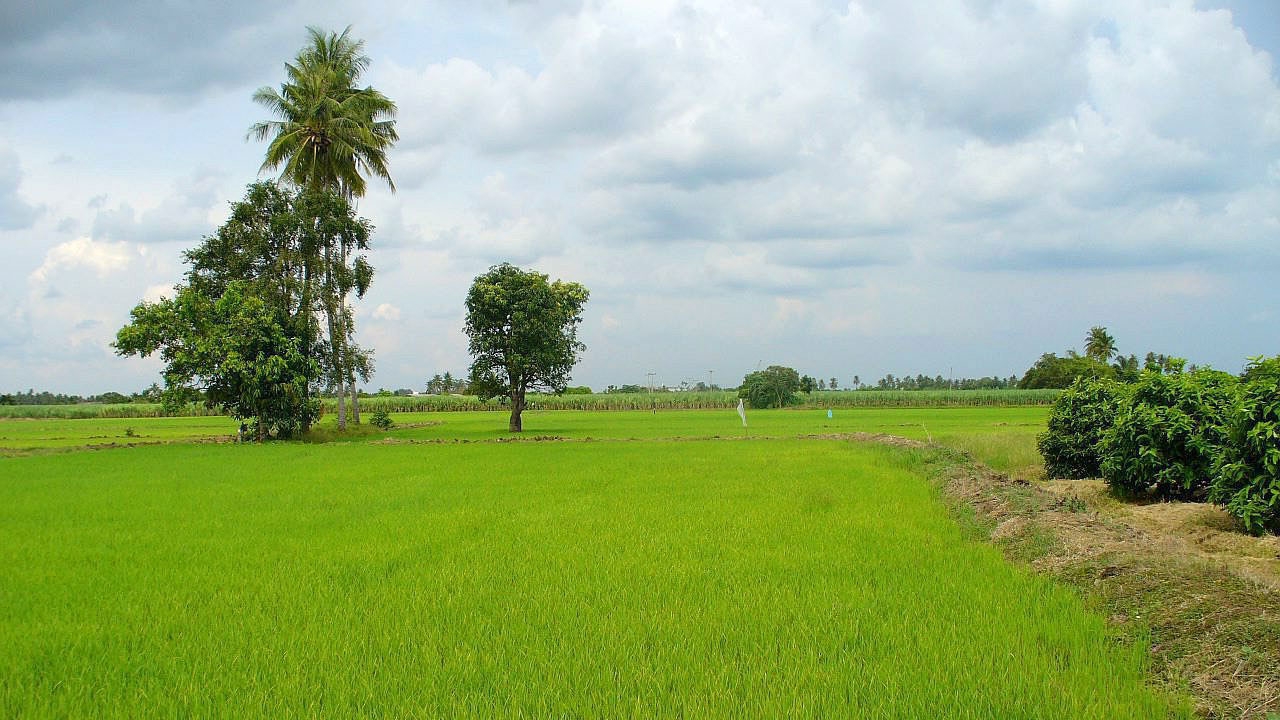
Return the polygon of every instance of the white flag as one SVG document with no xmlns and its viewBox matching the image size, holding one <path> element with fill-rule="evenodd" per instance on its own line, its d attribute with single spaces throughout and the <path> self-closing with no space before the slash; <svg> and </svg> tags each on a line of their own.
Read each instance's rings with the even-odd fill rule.
<svg viewBox="0 0 1280 720">
<path fill-rule="evenodd" d="M 740 398 L 737 408 L 737 412 L 741 418 L 743 426 L 745 427 L 747 426 L 747 422 L 744 404 L 742 399 Z"/>
</svg>

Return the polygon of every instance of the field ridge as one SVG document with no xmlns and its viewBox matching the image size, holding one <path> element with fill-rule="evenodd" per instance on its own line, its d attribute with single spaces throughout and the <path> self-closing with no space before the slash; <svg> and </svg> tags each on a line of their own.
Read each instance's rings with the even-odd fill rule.
<svg viewBox="0 0 1280 720">
<path fill-rule="evenodd" d="M 1213 719 L 1271 720 L 1280 716 L 1280 577 L 1259 573 L 1253 565 L 1221 561 L 1190 551 L 1176 534 L 1134 522 L 1119 504 L 1104 494 L 1075 492 L 1078 484 L 1057 481 L 1035 482 L 991 470 L 963 452 L 934 473 L 941 492 L 960 518 L 968 517 L 974 532 L 1000 547 L 1008 558 L 1076 589 L 1129 638 L 1149 638 L 1153 681 L 1171 692 L 1189 692 L 1200 716 Z M 1260 540 L 1280 547 L 1280 537 Z"/>
</svg>

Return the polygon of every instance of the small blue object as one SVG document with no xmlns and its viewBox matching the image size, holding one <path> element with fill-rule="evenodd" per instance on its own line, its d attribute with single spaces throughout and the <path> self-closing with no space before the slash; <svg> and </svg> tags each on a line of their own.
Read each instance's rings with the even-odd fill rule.
<svg viewBox="0 0 1280 720">
<path fill-rule="evenodd" d="M 827 414 L 828 419 L 830 419 L 833 417 L 833 413 L 832 409 L 828 409 Z"/>
</svg>

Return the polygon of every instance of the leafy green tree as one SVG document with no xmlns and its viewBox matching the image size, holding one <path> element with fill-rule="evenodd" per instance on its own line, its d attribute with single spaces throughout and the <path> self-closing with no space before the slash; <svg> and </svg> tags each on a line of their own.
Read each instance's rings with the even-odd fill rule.
<svg viewBox="0 0 1280 720">
<path fill-rule="evenodd" d="M 1079 377 L 1114 379 L 1116 370 L 1105 363 L 1092 358 L 1080 356 L 1071 351 L 1066 357 L 1059 357 L 1054 353 L 1045 353 L 1024 375 L 1018 383 L 1018 388 L 1066 388 Z"/>
<path fill-rule="evenodd" d="M 831 390 L 838 390 L 838 379 L 834 376 L 829 379 L 828 388 Z"/>
<path fill-rule="evenodd" d="M 526 408 L 526 393 L 532 390 L 543 390 L 559 394 L 565 390 L 572 370 L 585 346 L 577 340 L 577 330 L 590 292 L 580 284 L 561 281 L 550 282 L 547 275 L 504 263 L 492 267 L 474 280 L 467 297 L 465 331 L 469 339 L 469 352 L 474 357 L 470 369 L 471 391 L 481 398 L 506 397 L 511 403 L 510 432 L 522 432 L 521 412 Z"/>
<path fill-rule="evenodd" d="M 813 377 L 806 375 L 801 377 L 799 387 L 800 391 L 810 395 L 816 388 L 816 382 Z"/>
<path fill-rule="evenodd" d="M 1165 374 L 1178 374 L 1183 372 L 1187 365 L 1186 359 L 1168 355 L 1161 353 L 1148 352 L 1145 356 L 1143 365 L 1143 369 Z"/>
<path fill-rule="evenodd" d="M 1112 366 L 1116 373 L 1117 380 L 1124 383 L 1131 383 L 1135 382 L 1139 379 L 1141 368 L 1135 355 L 1131 354 L 1126 357 L 1117 355 Z"/>
<path fill-rule="evenodd" d="M 1045 462 L 1046 474 L 1052 478 L 1080 479 L 1099 476 L 1101 460 L 1099 445 L 1103 435 L 1113 424 L 1123 400 L 1123 386 L 1111 380 L 1082 377 L 1076 380 L 1055 400 L 1047 424 L 1047 430 L 1037 437 L 1037 446 Z"/>
<path fill-rule="evenodd" d="M 217 299 L 231 282 L 248 282 L 254 294 L 280 314 L 280 322 L 290 336 L 299 338 L 308 355 L 320 361 L 323 379 L 330 388 L 341 388 L 349 370 L 367 379 L 370 361 L 348 334 L 346 338 L 334 334 L 335 323 L 330 321 L 330 334 L 322 335 L 317 318 L 341 310 L 345 318 L 350 311 L 331 302 L 334 295 L 352 292 L 362 298 L 372 281 L 373 270 L 361 252 L 367 249 L 372 227 L 367 220 L 357 217 L 350 203 L 336 193 L 324 189 L 293 191 L 268 181 L 249 185 L 244 199 L 232 205 L 229 219 L 199 245 L 183 254 L 190 267 L 187 280 L 192 289 Z M 338 262 L 334 247 L 340 247 L 347 262 Z M 337 326 L 349 334 L 353 326 L 347 324 Z"/>
<path fill-rule="evenodd" d="M 0 394 L 0 405 L 16 405 L 17 401 L 15 397 L 11 394 Z"/>
<path fill-rule="evenodd" d="M 366 381 L 373 371 L 371 353 L 357 345 L 354 338 L 355 327 L 352 312 L 344 299 L 352 293 L 362 299 L 372 282 L 374 270 L 363 253 L 368 250 L 373 227 L 366 220 L 356 217 L 350 203 L 337 193 L 321 190 L 306 190 L 299 195 L 299 212 L 313 241 L 309 245 L 320 249 L 316 294 L 327 323 L 327 348 L 324 365 L 327 384 L 338 392 L 339 400 L 339 428 L 345 428 L 344 385 L 352 399 L 353 414 L 358 412 L 355 387 L 356 376 Z"/>
<path fill-rule="evenodd" d="M 319 364 L 308 355 L 302 338 L 291 334 L 282 322 L 283 316 L 254 293 L 252 283 L 233 280 L 216 299 L 192 284 L 178 288 L 174 298 L 141 303 L 131 311 L 131 322 L 119 331 L 114 346 L 121 356 L 159 354 L 165 363 L 166 404 L 171 406 L 186 400 L 186 391 L 198 388 L 204 391 L 208 406 L 225 408 L 234 418 L 252 420 L 259 441 L 271 434 L 291 438 L 318 415 L 319 405 L 309 394 L 309 387 L 320 371 Z"/>
<path fill-rule="evenodd" d="M 366 247 L 370 228 L 337 193 L 320 190 L 295 192 L 270 182 L 250 184 L 243 200 L 233 204 L 228 221 L 183 256 L 190 267 L 173 300 L 137 306 L 134 321 L 117 336 L 119 353 L 146 355 L 159 351 L 170 365 L 165 374 L 164 400 L 170 405 L 189 400 L 198 387 L 212 387 L 205 401 L 252 414 L 264 434 L 290 435 L 306 431 L 316 415 L 315 390 L 323 379 L 333 385 L 341 367 L 332 363 L 332 344 L 322 337 L 317 319 L 331 284 L 363 294 L 373 273 L 357 250 Z M 243 324 L 256 346 L 236 349 L 239 357 L 275 358 L 257 381 L 289 386 L 287 400 L 273 399 L 275 390 L 253 390 L 262 402 L 257 404 L 238 397 L 255 377 L 208 354 L 208 347 L 233 347 L 226 324 Z M 325 261 L 319 250 L 334 241 L 352 247 L 355 260 L 345 265 Z M 169 319 L 175 324 L 168 333 L 152 327 Z M 197 311 L 211 314 L 209 318 L 196 318 Z M 348 364 L 360 368 L 358 361 L 348 358 Z M 234 371 L 239 379 L 225 380 Z"/>
<path fill-rule="evenodd" d="M 1223 425 L 1238 397 L 1237 378 L 1226 373 L 1205 369 L 1194 372 L 1165 374 L 1153 369 L 1143 371 L 1139 382 L 1131 386 L 1112 426 L 1105 432 L 1099 445 L 1102 476 L 1113 489 L 1136 495 L 1152 494 L 1161 499 L 1204 501 L 1208 493 L 1212 472 L 1226 440 Z"/>
<path fill-rule="evenodd" d="M 800 401 L 795 394 L 801 389 L 801 378 L 798 372 L 792 368 L 776 365 L 746 375 L 739 389 L 739 397 L 745 398 L 752 408 L 764 408 L 783 407 Z"/>
<path fill-rule="evenodd" d="M 1245 381 L 1240 402 L 1229 412 L 1226 423 L 1226 442 L 1214 470 L 1209 496 L 1211 501 L 1224 506 L 1228 512 L 1238 518 L 1249 532 L 1259 534 L 1265 531 L 1280 532 L 1280 357 L 1267 359 L 1252 357 L 1242 377 Z"/>
<path fill-rule="evenodd" d="M 1094 326 L 1089 331 L 1086 337 L 1085 351 L 1086 357 L 1104 363 L 1108 362 L 1116 353 L 1116 347 L 1115 338 L 1108 333 L 1105 327 Z"/>
<path fill-rule="evenodd" d="M 277 118 L 252 125 L 249 136 L 260 141 L 270 140 L 261 170 L 280 170 L 283 180 L 310 191 L 331 191 L 349 201 L 366 193 L 365 174 L 380 178 L 394 191 L 387 161 L 387 151 L 399 139 L 395 127 L 396 106 L 388 97 L 370 87 L 360 88 L 358 82 L 371 61 L 363 52 L 363 42 L 350 37 L 350 27 L 339 34 L 308 27 L 310 41 L 286 67 L 287 80 L 278 91 L 267 86 L 254 93 L 254 100 L 271 111 Z M 329 340 L 329 376 L 338 380 L 338 427 L 346 428 L 345 394 L 350 393 L 355 422 L 359 422 L 358 395 L 354 387 L 357 374 L 367 378 L 371 368 L 371 356 L 354 345 L 354 321 L 347 307 L 347 295 L 356 284 L 342 282 L 343 273 L 325 271 L 323 302 Z M 347 266 L 351 246 L 338 237 L 322 235 L 321 255 L 326 269 L 331 265 Z"/>
<path fill-rule="evenodd" d="M 96 401 L 105 404 L 123 404 L 131 402 L 131 398 L 121 393 L 113 391 L 108 391 L 97 396 Z"/>
</svg>

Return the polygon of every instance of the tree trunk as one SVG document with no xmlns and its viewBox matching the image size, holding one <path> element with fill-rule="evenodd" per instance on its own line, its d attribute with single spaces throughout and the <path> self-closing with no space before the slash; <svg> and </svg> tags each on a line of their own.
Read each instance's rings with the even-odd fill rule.
<svg viewBox="0 0 1280 720">
<path fill-rule="evenodd" d="M 305 257 L 302 263 L 302 287 L 295 322 L 301 324 L 305 329 L 303 336 L 308 357 L 314 352 L 315 338 L 313 330 L 316 325 L 312 306 L 311 283 L 311 264 Z M 309 413 L 305 413 L 301 428 L 304 435 L 309 432 L 312 422 Z M 307 386 L 307 401 L 311 399 L 312 384 L 309 382 Z M 315 391 L 319 394 L 318 386 Z"/>
<path fill-rule="evenodd" d="M 336 388 L 337 394 L 338 428 L 341 432 L 346 429 L 346 388 L 345 329 L 337 312 L 336 301 L 333 296 L 334 288 L 334 277 L 332 269 L 332 251 L 327 245 L 325 250 L 326 272 L 326 296 L 323 300 L 325 308 L 330 354 L 330 368 L 334 382 L 331 387 Z"/>
<path fill-rule="evenodd" d="M 266 437 L 266 425 L 264 416 L 257 416 L 257 442 L 260 443 L 264 442 Z"/>
<path fill-rule="evenodd" d="M 347 417 L 346 408 L 346 388 L 343 357 L 341 342 L 338 335 L 342 330 L 330 305 L 327 309 L 327 320 L 330 338 L 331 363 L 337 375 L 337 383 L 331 387 L 336 388 L 337 400 L 337 425 L 339 430 L 345 430 Z"/>
<path fill-rule="evenodd" d="M 346 302 L 349 290 L 344 286 L 339 289 L 341 296 L 337 298 L 338 306 L 338 315 L 341 321 L 341 345 L 342 349 L 341 364 L 342 377 L 346 379 L 351 397 L 352 420 L 356 426 L 360 424 L 358 397 L 355 378 L 355 360 L 352 354 L 351 346 L 353 341 L 352 332 L 348 325 L 348 320 L 354 323 L 353 316 L 348 316 Z M 347 271 L 348 251 L 347 242 L 339 242 L 339 256 L 342 269 Z M 353 197 L 349 190 L 345 193 L 348 203 L 353 203 Z"/>
<path fill-rule="evenodd" d="M 509 425 L 509 432 L 516 433 L 522 432 L 522 421 L 521 414 L 525 407 L 525 395 L 523 391 L 513 391 L 511 396 L 512 404 L 512 410 Z"/>
</svg>

